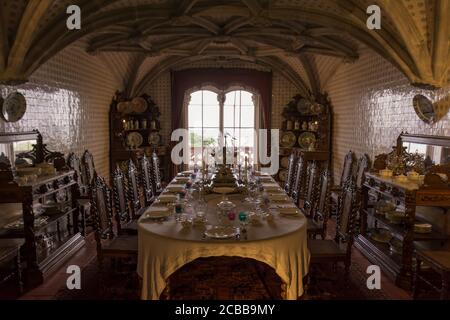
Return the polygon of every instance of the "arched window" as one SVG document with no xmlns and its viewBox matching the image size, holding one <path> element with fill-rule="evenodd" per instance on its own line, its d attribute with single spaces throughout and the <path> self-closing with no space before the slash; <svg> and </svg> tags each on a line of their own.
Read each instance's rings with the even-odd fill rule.
<svg viewBox="0 0 450 320">
<path fill-rule="evenodd" d="M 208 88 L 208 89 L 199 90 L 191 93 L 188 108 L 188 121 L 187 126 L 189 130 L 191 155 L 189 166 L 192 167 L 196 163 L 200 168 L 204 160 L 210 166 L 215 160 L 207 156 L 212 149 L 225 145 L 225 139 L 228 148 L 227 159 L 230 160 L 230 155 L 234 164 L 243 164 L 246 155 L 250 164 L 256 163 L 256 149 L 257 143 L 255 133 L 255 129 L 259 128 L 259 118 L 258 114 L 257 96 L 248 91 L 238 90 L 220 91 Z"/>
</svg>

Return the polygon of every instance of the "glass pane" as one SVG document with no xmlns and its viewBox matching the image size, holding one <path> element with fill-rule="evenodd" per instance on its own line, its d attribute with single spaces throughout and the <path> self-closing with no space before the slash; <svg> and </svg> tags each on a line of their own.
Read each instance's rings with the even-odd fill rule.
<svg viewBox="0 0 450 320">
<path fill-rule="evenodd" d="M 253 147 L 254 145 L 254 129 L 241 129 L 241 134 L 240 145 L 243 146 Z"/>
<path fill-rule="evenodd" d="M 218 104 L 216 105 L 204 105 L 203 114 L 203 126 L 206 127 L 218 127 L 220 126 L 219 121 L 220 123 L 220 108 Z"/>
<path fill-rule="evenodd" d="M 194 129 L 190 128 L 189 131 L 189 146 L 192 147 L 201 147 L 202 145 L 202 129 Z"/>
<path fill-rule="evenodd" d="M 229 106 L 239 106 L 239 91 L 230 91 L 232 92 L 228 92 L 225 96 L 225 101 L 224 105 Z"/>
<path fill-rule="evenodd" d="M 191 92 L 191 96 L 190 105 L 201 105 L 202 103 L 202 91 L 196 91 L 192 93 Z"/>
<path fill-rule="evenodd" d="M 217 94 L 214 92 L 206 90 L 204 90 L 203 93 L 203 105 L 219 105 L 219 103 L 217 99 Z"/>
<path fill-rule="evenodd" d="M 254 111 L 255 113 L 254 106 L 252 105 L 250 106 L 241 106 L 241 127 L 249 127 L 254 128 L 255 123 L 254 118 L 255 118 Z"/>
<path fill-rule="evenodd" d="M 204 133 L 203 140 L 204 147 L 213 147 L 218 145 L 218 139 L 220 131 L 219 128 L 207 128 L 209 129 L 204 129 Z"/>
<path fill-rule="evenodd" d="M 239 114 L 240 114 L 239 110 L 239 106 L 224 105 L 224 127 L 238 127 L 239 125 Z"/>
<path fill-rule="evenodd" d="M 188 110 L 188 123 L 189 127 L 202 127 L 202 109 L 201 105 L 191 105 L 190 103 Z"/>
<path fill-rule="evenodd" d="M 240 94 L 241 98 L 240 101 L 242 106 L 253 106 L 254 104 L 252 98 L 253 94 L 249 92 L 245 91 L 240 91 L 241 95 Z"/>
</svg>

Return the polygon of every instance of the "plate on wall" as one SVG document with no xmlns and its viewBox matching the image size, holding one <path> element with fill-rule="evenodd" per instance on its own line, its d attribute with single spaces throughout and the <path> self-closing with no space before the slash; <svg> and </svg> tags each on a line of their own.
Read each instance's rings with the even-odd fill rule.
<svg viewBox="0 0 450 320">
<path fill-rule="evenodd" d="M 305 132 L 301 134 L 298 139 L 298 142 L 301 148 L 306 149 L 308 149 L 315 144 L 316 140 L 316 138 L 314 134 L 310 132 Z"/>
<path fill-rule="evenodd" d="M 1 115 L 3 119 L 7 122 L 15 122 L 21 119 L 24 115 L 26 111 L 26 99 L 21 93 L 17 92 L 13 92 L 8 95 L 1 106 Z"/>
<path fill-rule="evenodd" d="M 311 109 L 310 107 L 312 113 L 316 115 L 319 115 L 323 113 L 324 107 L 324 106 L 318 103 L 314 103 L 311 107 Z"/>
<path fill-rule="evenodd" d="M 280 170 L 279 174 L 279 178 L 281 180 L 279 181 L 286 182 L 287 178 L 287 175 L 288 171 L 286 170 Z"/>
<path fill-rule="evenodd" d="M 295 145 L 296 141 L 296 136 L 293 132 L 289 131 L 282 134 L 280 139 L 280 143 L 282 147 L 292 147 Z"/>
<path fill-rule="evenodd" d="M 143 138 L 141 134 L 137 132 L 132 132 L 127 135 L 127 145 L 131 148 L 137 148 L 142 145 L 143 141 Z"/>
<path fill-rule="evenodd" d="M 307 99 L 303 98 L 301 98 L 297 103 L 297 109 L 299 113 L 303 115 L 308 114 L 311 112 L 311 104 Z"/>
<path fill-rule="evenodd" d="M 124 113 L 128 111 L 129 106 L 129 102 L 124 101 L 117 103 L 117 111 L 120 113 Z"/>
<path fill-rule="evenodd" d="M 147 102 L 144 98 L 140 97 L 135 97 L 131 102 L 131 108 L 132 112 L 138 113 L 142 113 L 146 111 L 147 109 Z"/>
<path fill-rule="evenodd" d="M 149 134 L 148 141 L 149 144 L 155 146 L 159 145 L 159 144 L 161 140 L 161 136 L 157 132 L 153 132 Z"/>
<path fill-rule="evenodd" d="M 280 162 L 281 166 L 281 167 L 286 168 L 288 168 L 289 164 L 289 157 L 283 157 Z"/>
</svg>

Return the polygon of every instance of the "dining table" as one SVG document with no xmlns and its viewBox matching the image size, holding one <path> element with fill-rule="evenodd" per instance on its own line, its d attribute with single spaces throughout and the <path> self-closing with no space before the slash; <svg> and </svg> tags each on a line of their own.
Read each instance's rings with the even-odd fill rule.
<svg viewBox="0 0 450 320">
<path fill-rule="evenodd" d="M 138 221 L 138 259 L 137 272 L 142 280 L 141 300 L 158 300 L 167 285 L 170 276 L 181 267 L 199 258 L 219 256 L 234 256 L 253 259 L 271 266 L 282 281 L 282 299 L 295 300 L 303 294 L 304 290 L 303 280 L 309 269 L 310 254 L 307 245 L 307 219 L 272 177 L 261 173 L 256 177 L 265 200 L 264 210 L 253 202 L 248 193 L 224 194 L 209 193 L 202 197 L 204 216 L 199 216 L 198 201 L 193 198 L 184 199 L 182 213 L 176 213 L 176 204 L 180 204 L 179 193 L 184 191 L 199 178 L 189 172 L 182 172 L 172 180 L 154 203 L 145 209 Z M 224 200 L 233 203 L 234 207 L 230 215 L 224 217 L 217 205 Z M 216 231 L 233 230 L 230 235 Z"/>
</svg>

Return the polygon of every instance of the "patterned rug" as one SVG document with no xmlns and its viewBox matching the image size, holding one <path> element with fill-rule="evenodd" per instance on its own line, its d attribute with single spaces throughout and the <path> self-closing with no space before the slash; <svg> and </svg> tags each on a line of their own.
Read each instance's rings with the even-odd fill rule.
<svg viewBox="0 0 450 320">
<path fill-rule="evenodd" d="M 212 257 L 198 259 L 186 265 L 173 274 L 170 278 L 170 292 L 165 289 L 160 299 L 183 300 L 273 300 L 281 299 L 281 280 L 269 266 L 251 259 L 236 257 Z M 109 271 L 103 272 L 103 280 L 100 279 L 95 258 L 83 271 L 82 290 L 70 290 L 63 288 L 57 293 L 55 300 L 130 300 L 139 299 L 139 280 L 132 271 L 134 266 L 130 265 L 119 273 Z M 344 299 L 349 300 L 372 299 L 386 299 L 387 295 L 381 290 L 369 290 L 366 286 L 366 273 L 358 264 L 352 264 L 350 279 L 349 283 L 342 283 L 343 268 L 338 268 L 337 273 L 330 270 L 317 269 L 317 274 L 334 275 L 336 279 L 329 279 L 319 276 L 312 280 L 307 294 L 301 299 L 310 300 L 325 300 Z M 100 286 L 102 280 L 104 285 Z M 101 287 L 106 288 L 100 291 Z"/>
</svg>

